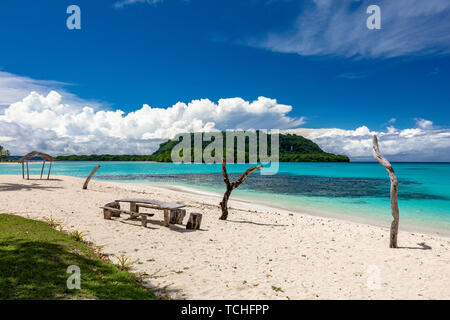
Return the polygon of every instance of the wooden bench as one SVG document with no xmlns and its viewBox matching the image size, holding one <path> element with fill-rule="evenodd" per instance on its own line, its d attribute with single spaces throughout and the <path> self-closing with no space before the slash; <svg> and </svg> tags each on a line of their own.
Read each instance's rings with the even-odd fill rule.
<svg viewBox="0 0 450 320">
<path fill-rule="evenodd" d="M 117 217 L 121 217 L 120 216 L 121 213 L 128 214 L 130 215 L 130 219 L 135 219 L 135 218 L 140 216 L 142 225 L 145 227 L 147 226 L 147 217 L 150 217 L 155 215 L 151 213 L 135 212 L 127 210 L 110 207 L 104 207 L 100 207 L 104 212 L 104 219 L 108 219 L 110 220 L 113 215 L 112 214 L 113 212 L 118 213 Z"/>
</svg>

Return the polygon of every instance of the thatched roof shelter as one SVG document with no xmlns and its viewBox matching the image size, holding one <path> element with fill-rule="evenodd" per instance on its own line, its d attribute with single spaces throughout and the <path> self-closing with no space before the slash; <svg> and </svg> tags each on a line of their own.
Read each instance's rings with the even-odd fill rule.
<svg viewBox="0 0 450 320">
<path fill-rule="evenodd" d="M 19 163 L 30 160 L 31 159 L 37 157 L 39 157 L 45 160 L 46 161 L 54 161 L 55 159 L 49 155 L 47 154 L 35 151 L 31 152 L 26 155 L 18 160 Z"/>
<path fill-rule="evenodd" d="M 17 162 L 22 164 L 22 174 L 23 178 L 25 178 L 24 171 L 24 167 L 26 162 L 27 172 L 27 180 L 29 180 L 29 170 L 28 163 L 30 159 L 38 157 L 43 159 L 43 166 L 42 166 L 40 178 L 42 179 L 42 177 L 46 161 L 49 161 L 50 163 L 47 179 L 48 180 L 50 176 L 51 169 L 52 163 L 55 159 L 49 155 L 41 152 L 33 151 L 18 160 L 19 161 Z"/>
</svg>

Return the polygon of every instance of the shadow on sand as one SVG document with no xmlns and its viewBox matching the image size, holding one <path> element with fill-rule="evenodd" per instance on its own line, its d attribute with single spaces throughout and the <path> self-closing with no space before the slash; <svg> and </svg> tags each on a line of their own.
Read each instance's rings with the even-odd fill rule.
<svg viewBox="0 0 450 320">
<path fill-rule="evenodd" d="M 397 247 L 400 249 L 408 249 L 425 250 L 431 250 L 432 248 L 433 247 L 429 246 L 423 242 L 422 243 L 418 243 L 416 244 L 420 247 Z"/>
<path fill-rule="evenodd" d="M 30 178 L 26 180 L 41 181 L 63 181 L 62 179 L 54 178 L 47 179 L 45 178 Z"/>
<path fill-rule="evenodd" d="M 178 225 L 170 224 L 169 228 L 172 231 L 183 233 L 186 233 L 200 231 L 209 231 L 206 229 L 192 230 L 186 229 L 184 225 Z M 126 218 L 128 219 L 121 219 L 119 220 L 113 219 L 121 223 L 138 227 L 143 228 L 145 228 L 141 225 L 140 220 L 135 219 L 137 220 Z M 147 221 L 147 225 L 146 229 L 150 229 L 155 230 L 159 228 L 150 227 L 148 224 L 151 224 L 156 225 L 161 227 L 165 227 L 163 221 L 157 220 L 148 219 Z M 136 221 L 139 223 L 133 223 L 130 221 Z"/>
<path fill-rule="evenodd" d="M 273 224 L 259 223 L 250 221 L 240 220 L 226 220 L 226 221 L 234 223 L 243 223 L 256 225 L 261 226 L 268 226 L 281 227 L 285 227 L 289 225 Z"/>
<path fill-rule="evenodd" d="M 61 189 L 61 187 L 45 186 L 34 183 L 30 185 L 23 184 L 7 183 L 3 183 L 1 184 L 0 185 L 0 191 L 17 191 L 24 190 L 28 191 L 33 190 L 44 190 L 51 191 L 54 189 Z"/>
</svg>

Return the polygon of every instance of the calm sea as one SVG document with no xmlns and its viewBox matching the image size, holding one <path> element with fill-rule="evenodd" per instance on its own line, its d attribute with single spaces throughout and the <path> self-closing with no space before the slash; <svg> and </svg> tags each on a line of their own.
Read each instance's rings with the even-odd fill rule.
<svg viewBox="0 0 450 320">
<path fill-rule="evenodd" d="M 305 211 L 311 214 L 329 215 L 388 226 L 390 222 L 389 180 L 385 169 L 376 163 L 280 163 L 279 174 L 271 176 L 263 176 L 258 173 L 251 174 L 246 182 L 233 192 L 233 196 L 245 199 L 255 199 L 262 203 L 294 211 Z M 399 203 L 401 218 L 401 225 L 413 230 L 438 232 L 450 236 L 450 163 L 394 163 L 393 165 L 399 179 Z M 224 185 L 221 173 L 221 165 L 199 164 L 185 164 L 179 165 L 167 163 L 135 162 L 99 162 L 101 166 L 94 179 L 138 183 L 150 183 L 175 185 L 223 193 Z M 57 175 L 65 175 L 85 178 L 98 162 L 55 162 L 51 171 Z M 0 165 L 0 174 L 22 174 L 19 163 Z M 232 178 L 236 179 L 250 165 L 234 164 L 227 167 Z M 41 164 L 30 164 L 31 174 L 40 175 Z"/>
</svg>

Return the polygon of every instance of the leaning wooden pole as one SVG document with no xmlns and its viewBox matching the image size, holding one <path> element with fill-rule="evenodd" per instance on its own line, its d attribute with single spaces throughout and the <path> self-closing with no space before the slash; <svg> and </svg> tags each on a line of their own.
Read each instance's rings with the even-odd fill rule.
<svg viewBox="0 0 450 320">
<path fill-rule="evenodd" d="M 25 178 L 24 173 L 24 162 L 22 162 L 22 174 L 23 180 Z"/>
<path fill-rule="evenodd" d="M 82 189 L 86 190 L 88 186 L 88 184 L 90 181 L 92 177 L 95 173 L 100 167 L 100 165 L 97 165 L 92 171 L 87 178 L 84 184 Z"/>
<path fill-rule="evenodd" d="M 236 188 L 242 183 L 243 183 L 248 176 L 250 174 L 255 171 L 261 170 L 262 166 L 261 165 L 247 169 L 246 171 L 239 179 L 232 183 L 230 183 L 226 167 L 226 162 L 225 158 L 223 158 L 222 163 L 222 170 L 224 181 L 226 186 L 226 190 L 223 197 L 222 201 L 220 203 L 222 214 L 220 218 L 220 220 L 226 220 L 228 216 L 228 201 L 232 191 Z"/>
<path fill-rule="evenodd" d="M 27 160 L 26 164 L 27 170 L 27 180 L 29 180 L 29 165 Z"/>
<path fill-rule="evenodd" d="M 49 180 L 52 166 L 52 161 L 50 161 L 49 169 L 48 173 L 47 180 Z"/>
<path fill-rule="evenodd" d="M 390 248 L 398 248 L 397 241 L 399 223 L 399 219 L 398 196 L 398 180 L 396 176 L 393 168 L 389 161 L 383 157 L 379 150 L 377 135 L 373 135 L 373 146 L 374 156 L 377 161 L 387 170 L 390 180 L 391 184 L 390 192 L 391 204 L 391 208 L 393 219 L 391 224 L 390 235 Z"/>
<path fill-rule="evenodd" d="M 44 159 L 43 164 L 41 171 L 40 179 L 42 179 L 43 171 L 44 171 L 45 163 L 46 162 Z"/>
</svg>

